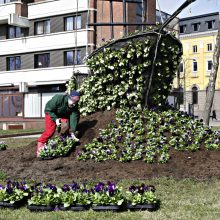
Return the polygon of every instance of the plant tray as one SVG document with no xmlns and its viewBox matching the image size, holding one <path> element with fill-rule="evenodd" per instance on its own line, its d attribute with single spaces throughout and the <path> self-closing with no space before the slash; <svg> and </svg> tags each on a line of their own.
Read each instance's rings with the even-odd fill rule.
<svg viewBox="0 0 220 220">
<path fill-rule="evenodd" d="M 51 156 L 49 157 L 45 157 L 43 158 L 39 157 L 39 160 L 52 160 L 58 157 L 54 156 Z"/>
<path fill-rule="evenodd" d="M 67 207 L 59 206 L 59 209 L 63 211 L 70 211 L 68 210 L 75 211 L 85 211 L 89 210 L 90 206 L 91 205 L 84 205 L 76 204 L 78 205 L 73 205 L 69 207 Z"/>
<path fill-rule="evenodd" d="M 72 148 L 70 149 L 68 149 L 70 150 L 65 153 L 61 155 L 58 155 L 46 157 L 43 158 L 39 157 L 39 160 L 51 160 L 61 157 L 68 157 L 72 151 L 74 149 Z"/>
<path fill-rule="evenodd" d="M 70 209 L 72 211 L 85 211 L 89 210 L 90 206 L 88 205 L 74 205 L 76 206 L 71 206 Z"/>
<path fill-rule="evenodd" d="M 53 206 L 38 205 L 27 205 L 27 208 L 31 211 L 36 211 L 34 212 L 43 211 L 54 211 L 55 207 Z"/>
<path fill-rule="evenodd" d="M 120 208 L 122 207 L 115 205 L 105 205 L 107 206 L 100 205 L 96 205 L 98 206 L 94 206 L 92 207 L 93 211 L 109 211 L 116 212 L 120 211 Z"/>
<path fill-rule="evenodd" d="M 127 210 L 128 209 L 132 211 L 138 211 L 145 210 L 152 211 L 156 210 L 157 206 L 157 204 L 142 204 L 132 205 L 128 204 L 127 206 Z"/>
<path fill-rule="evenodd" d="M 26 199 L 21 199 L 20 201 L 16 201 L 16 202 L 12 204 L 9 202 L 4 202 L 6 201 L 0 202 L 0 208 L 5 208 L 16 209 L 20 207 L 25 204 Z"/>
</svg>

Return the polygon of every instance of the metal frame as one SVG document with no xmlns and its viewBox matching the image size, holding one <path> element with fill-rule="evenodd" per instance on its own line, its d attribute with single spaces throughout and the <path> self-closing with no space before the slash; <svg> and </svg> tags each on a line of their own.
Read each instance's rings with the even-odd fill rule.
<svg viewBox="0 0 220 220">
<path fill-rule="evenodd" d="M 114 26 L 123 26 L 123 35 L 126 36 L 127 36 L 127 31 L 126 27 L 129 26 L 137 26 L 150 25 L 154 25 L 156 24 L 144 23 L 146 10 L 145 10 L 144 6 L 148 5 L 147 4 L 147 0 L 95 0 L 98 1 L 108 1 L 109 3 L 110 18 L 110 22 L 104 22 L 88 23 L 88 26 L 95 26 L 93 27 L 100 26 L 110 26 L 111 28 L 110 33 L 111 31 L 111 37 L 113 40 L 114 36 Z M 127 23 L 127 18 L 126 20 L 127 14 L 126 3 L 142 3 L 142 10 L 141 14 L 142 16 L 142 23 Z M 113 2 L 122 2 L 123 6 L 123 22 L 113 22 Z"/>
</svg>

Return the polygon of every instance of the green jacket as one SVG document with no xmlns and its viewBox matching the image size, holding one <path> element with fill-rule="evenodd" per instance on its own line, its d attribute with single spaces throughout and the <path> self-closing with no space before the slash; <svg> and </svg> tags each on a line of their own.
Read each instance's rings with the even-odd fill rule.
<svg viewBox="0 0 220 220">
<path fill-rule="evenodd" d="M 70 125 L 72 132 L 75 132 L 77 124 L 78 124 L 79 116 L 78 104 L 71 108 L 68 107 L 68 95 L 56 94 L 56 95 L 52 97 L 52 99 L 48 101 L 45 107 L 45 113 L 49 113 L 49 114 L 54 122 L 59 118 L 65 118 L 69 119 Z"/>
</svg>

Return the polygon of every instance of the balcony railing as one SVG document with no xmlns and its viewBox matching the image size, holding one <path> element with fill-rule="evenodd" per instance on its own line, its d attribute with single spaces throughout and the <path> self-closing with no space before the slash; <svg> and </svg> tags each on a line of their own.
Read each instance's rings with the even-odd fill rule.
<svg viewBox="0 0 220 220">
<path fill-rule="evenodd" d="M 26 37 L 18 38 L 3 40 L 0 41 L 1 55 L 9 55 L 22 53 L 37 52 L 56 49 L 62 49 L 69 48 L 77 46 L 86 46 L 88 43 L 88 32 L 84 29 L 81 30 L 65 32 L 53 33 L 52 34 L 40 35 Z"/>
<path fill-rule="evenodd" d="M 73 69 L 75 72 L 79 72 L 82 74 L 86 74 L 86 76 L 89 72 L 89 68 L 85 65 L 79 65 L 74 68 L 72 67 L 74 66 L 68 66 L 54 67 L 38 69 L 31 69 L 25 70 L 9 71 L 1 72 L 0 77 L 0 87 L 5 85 L 10 82 L 10 84 L 15 86 L 19 86 L 21 82 L 26 82 L 27 86 L 36 85 L 57 84 L 62 83 L 70 79 L 73 73 Z"/>
<path fill-rule="evenodd" d="M 1 12 L 0 15 L 0 24 L 8 24 L 10 20 L 10 14 L 15 14 L 19 16 L 21 15 L 21 8 L 22 4 L 21 1 L 12 1 L 9 3 L 1 3 L 2 2 L 4 1 L 0 1 L 0 12 Z"/>
<path fill-rule="evenodd" d="M 58 15 L 71 13 L 79 11 L 83 11 L 88 10 L 88 1 L 86 0 L 58 0 L 54 1 L 43 1 L 29 4 L 28 11 L 28 17 L 29 19 L 33 19 Z"/>
</svg>

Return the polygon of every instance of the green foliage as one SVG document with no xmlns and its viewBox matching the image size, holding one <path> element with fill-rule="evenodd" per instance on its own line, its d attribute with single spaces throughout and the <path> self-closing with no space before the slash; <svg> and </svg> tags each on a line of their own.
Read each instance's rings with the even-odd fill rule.
<svg viewBox="0 0 220 220">
<path fill-rule="evenodd" d="M 56 187 L 55 185 L 51 184 L 43 185 L 45 184 L 41 184 L 35 188 L 31 197 L 32 198 L 28 200 L 28 204 L 31 205 L 46 205 L 44 206 L 53 205 L 57 205 L 60 203 L 60 199 L 59 194 L 61 190 L 61 189 Z"/>
<path fill-rule="evenodd" d="M 155 38 L 154 39 L 151 35 L 143 40 L 131 40 L 122 47 L 118 49 L 114 49 L 106 47 L 103 52 L 100 52 L 89 59 L 87 63 L 92 73 L 83 83 L 80 88 L 81 95 L 80 108 L 81 114 L 84 115 L 95 112 L 99 110 L 109 110 L 114 107 L 121 108 L 135 106 L 139 107 L 143 104 L 146 91 L 144 91 L 144 87 L 148 86 L 149 78 L 152 68 L 152 62 L 155 52 Z M 181 53 L 181 49 L 173 38 L 165 36 L 162 36 L 155 65 L 154 74 L 149 97 L 151 97 L 150 102 L 151 105 L 157 105 L 161 106 L 165 103 L 171 88 L 171 84 L 179 64 Z"/>
<path fill-rule="evenodd" d="M 170 157 L 170 147 L 180 151 L 196 151 L 200 149 L 203 143 L 206 149 L 211 149 L 216 150 L 220 149 L 220 131 L 214 131 L 209 127 L 205 126 L 202 121 L 197 120 L 193 120 L 193 118 L 185 113 L 173 110 L 162 111 L 154 109 L 150 110 L 146 109 L 139 109 L 135 108 L 131 109 L 122 109 L 116 111 L 116 121 L 112 121 L 105 129 L 100 130 L 99 137 L 94 139 L 91 143 L 87 144 L 82 151 L 78 151 L 78 159 L 81 160 L 93 159 L 100 162 L 111 159 L 118 160 L 122 162 L 128 162 L 134 160 L 139 160 L 141 159 L 148 163 L 155 163 L 153 162 L 165 163 L 169 161 Z"/>
<path fill-rule="evenodd" d="M 0 201 L 3 202 L 9 202 L 12 204 L 13 204 L 17 201 L 20 201 L 26 197 L 26 199 L 29 195 L 31 191 L 31 187 L 27 184 L 24 182 L 12 182 L 11 180 L 7 180 L 7 182 L 6 186 L 0 185 Z"/>
<path fill-rule="evenodd" d="M 76 90 L 77 88 L 77 80 L 75 74 L 74 76 L 74 72 L 73 74 L 69 81 L 67 82 L 66 87 L 66 93 L 70 94 L 72 90 Z"/>
<path fill-rule="evenodd" d="M 6 150 L 7 146 L 8 147 L 6 143 L 4 141 L 0 141 L 0 150 Z"/>
<path fill-rule="evenodd" d="M 140 184 L 142 185 L 133 185 L 129 187 L 129 191 L 126 191 L 126 197 L 127 203 L 132 204 L 130 205 L 148 204 L 154 204 L 158 203 L 158 200 L 154 192 L 155 192 L 155 187 L 150 185 L 148 186 L 144 184 Z"/>
<path fill-rule="evenodd" d="M 70 137 L 59 136 L 55 136 L 55 137 L 49 140 L 47 144 L 44 145 L 44 150 L 43 148 L 40 152 L 40 158 L 44 159 L 45 158 L 51 157 L 62 156 L 66 155 L 73 147 L 75 143 L 75 140 Z"/>
</svg>

